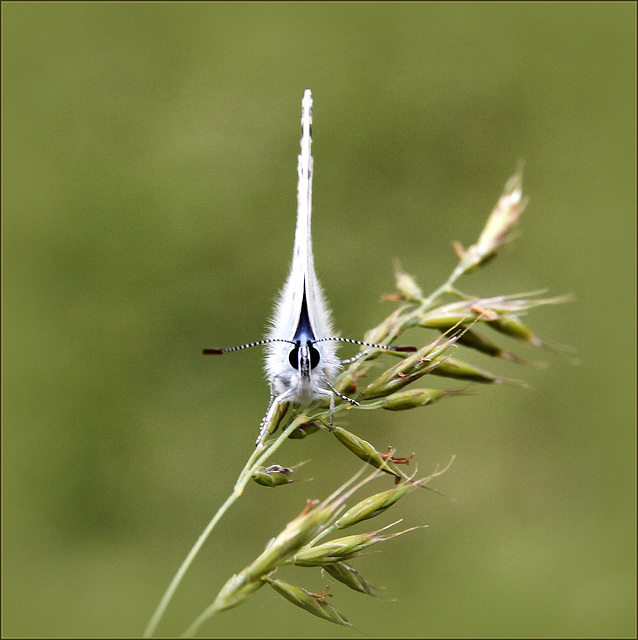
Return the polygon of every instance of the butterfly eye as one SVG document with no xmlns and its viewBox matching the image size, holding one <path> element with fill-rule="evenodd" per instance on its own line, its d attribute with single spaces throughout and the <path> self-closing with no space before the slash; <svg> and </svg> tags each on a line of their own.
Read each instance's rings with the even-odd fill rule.
<svg viewBox="0 0 638 640">
<path fill-rule="evenodd" d="M 308 345 L 310 357 L 310 361 L 311 369 L 314 369 L 319 364 L 320 360 L 320 353 L 313 345 L 309 343 Z"/>
<path fill-rule="evenodd" d="M 297 370 L 299 367 L 299 348 L 300 348 L 298 344 L 296 344 L 289 354 L 289 361 L 292 367 Z"/>
</svg>

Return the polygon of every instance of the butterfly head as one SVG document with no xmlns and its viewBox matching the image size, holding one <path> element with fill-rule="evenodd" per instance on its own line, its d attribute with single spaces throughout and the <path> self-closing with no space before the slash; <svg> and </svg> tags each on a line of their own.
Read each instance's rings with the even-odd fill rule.
<svg viewBox="0 0 638 640">
<path fill-rule="evenodd" d="M 294 345 L 290 351 L 288 357 L 289 362 L 293 369 L 297 370 L 301 378 L 307 380 L 310 378 L 311 371 L 317 367 L 321 361 L 321 356 L 320 352 L 315 346 L 313 340 L 299 340 L 295 341 Z"/>
</svg>

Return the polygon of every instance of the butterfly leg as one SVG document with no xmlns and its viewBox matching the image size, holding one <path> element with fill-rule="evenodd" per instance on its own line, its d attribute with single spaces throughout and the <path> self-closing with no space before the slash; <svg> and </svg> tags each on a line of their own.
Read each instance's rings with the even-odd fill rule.
<svg viewBox="0 0 638 640">
<path fill-rule="evenodd" d="M 324 389 L 317 389 L 317 395 L 324 396 L 328 397 L 330 402 L 330 422 L 329 429 L 332 430 L 334 429 L 334 423 L 335 401 L 334 394 L 339 392 L 332 390 L 331 391 Z"/>
<path fill-rule="evenodd" d="M 269 414 L 274 401 L 275 401 L 276 395 L 271 387 L 269 402 L 266 414 L 262 419 L 260 425 L 260 432 L 262 428 L 263 430 L 264 425 Z"/>
<path fill-rule="evenodd" d="M 334 428 L 335 399 L 335 395 L 351 404 L 355 406 L 359 406 L 359 402 L 343 394 L 336 390 L 333 386 L 328 383 L 330 390 L 326 390 L 322 389 L 317 391 L 322 395 L 328 396 L 330 400 L 330 425 L 329 427 L 332 431 Z"/>
<path fill-rule="evenodd" d="M 354 406 L 359 406 L 360 404 L 359 402 L 343 394 L 338 391 L 331 385 L 329 385 L 331 390 L 332 394 L 337 396 L 343 400 Z M 333 403 L 334 401 L 334 396 L 333 398 Z"/>
</svg>

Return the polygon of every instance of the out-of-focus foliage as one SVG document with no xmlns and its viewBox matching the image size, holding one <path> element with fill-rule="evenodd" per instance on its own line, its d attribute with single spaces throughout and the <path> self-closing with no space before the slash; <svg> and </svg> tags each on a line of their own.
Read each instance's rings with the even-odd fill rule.
<svg viewBox="0 0 638 640">
<path fill-rule="evenodd" d="M 352 412 L 346 425 L 381 450 L 418 451 L 423 473 L 457 455 L 455 464 L 436 484 L 453 502 L 423 490 L 395 508 L 408 527 L 426 522 L 430 528 L 399 538 L 362 571 L 376 587 L 381 576 L 393 603 L 363 597 L 330 578 L 334 604 L 358 629 L 379 636 L 620 636 L 635 633 L 634 460 L 635 110 L 635 4 L 182 4 L 4 3 L 3 8 L 3 633 L 8 636 L 138 636 L 187 550 L 224 497 L 252 447 L 269 398 L 259 354 L 253 350 L 220 360 L 202 358 L 201 347 L 258 340 L 291 258 L 295 209 L 300 97 L 309 86 L 314 96 L 314 229 L 316 266 L 342 334 L 356 339 L 390 313 L 378 296 L 393 289 L 395 257 L 427 292 L 439 284 L 456 261 L 449 242 L 473 243 L 516 161 L 525 160 L 525 191 L 530 197 L 514 247 L 473 276 L 472 292 L 484 296 L 550 287 L 549 296 L 574 292 L 577 302 L 532 312 L 525 320 L 538 333 L 576 346 L 581 365 L 551 356 L 545 369 L 498 362 L 498 375 L 523 378 L 531 387 L 481 386 L 475 394 L 413 412 Z M 161 633 L 177 634 L 310 498 L 326 496 L 352 473 L 352 456 L 324 433 L 290 442 L 276 462 L 289 466 L 309 459 L 302 472 L 316 482 L 297 482 L 276 491 L 253 485 L 212 538 L 171 605 Z M 219 636 L 355 634 L 298 612 L 264 588 L 246 605 L 218 616 L 202 632 Z M 477 354 L 472 363 L 481 368 L 488 357 Z M 516 346 L 523 360 L 539 357 Z M 307 587 L 321 594 L 326 581 Z"/>
</svg>

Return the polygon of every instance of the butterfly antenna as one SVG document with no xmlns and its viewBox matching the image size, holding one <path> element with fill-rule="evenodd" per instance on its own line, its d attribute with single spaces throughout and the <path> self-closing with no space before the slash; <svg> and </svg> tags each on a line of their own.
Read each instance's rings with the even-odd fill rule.
<svg viewBox="0 0 638 640">
<path fill-rule="evenodd" d="M 347 338 L 335 337 L 330 337 L 313 340 L 315 343 L 325 341 L 337 341 L 384 350 L 389 351 L 411 353 L 417 351 L 417 348 L 413 346 L 396 346 L 372 343 L 369 343 L 357 340 Z"/>
<path fill-rule="evenodd" d="M 205 355 L 220 355 L 226 353 L 240 350 L 275 342 L 284 342 L 292 344 L 295 344 L 294 341 L 282 339 L 266 339 L 233 347 L 223 348 L 206 348 L 201 352 Z"/>
</svg>

